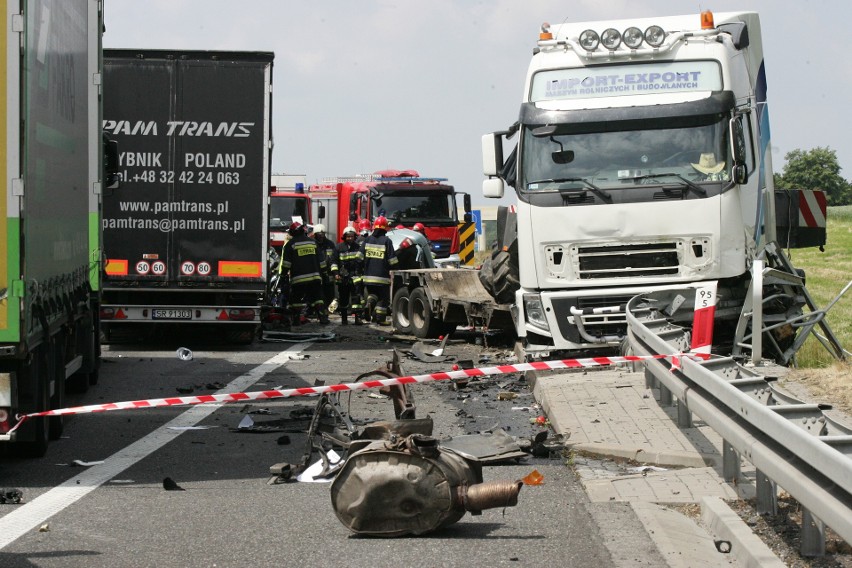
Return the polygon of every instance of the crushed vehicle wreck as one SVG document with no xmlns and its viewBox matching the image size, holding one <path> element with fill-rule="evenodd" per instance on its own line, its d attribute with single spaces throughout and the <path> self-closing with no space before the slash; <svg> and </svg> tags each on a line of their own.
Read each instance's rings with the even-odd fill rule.
<svg viewBox="0 0 852 568">
<path fill-rule="evenodd" d="M 331 486 L 332 505 L 340 521 L 356 534 L 387 537 L 424 534 L 457 522 L 465 513 L 480 514 L 482 510 L 516 505 L 523 482 L 519 480 L 483 483 L 481 464 L 440 445 L 436 438 L 416 434 L 400 439 L 352 442 L 350 453 Z"/>
</svg>

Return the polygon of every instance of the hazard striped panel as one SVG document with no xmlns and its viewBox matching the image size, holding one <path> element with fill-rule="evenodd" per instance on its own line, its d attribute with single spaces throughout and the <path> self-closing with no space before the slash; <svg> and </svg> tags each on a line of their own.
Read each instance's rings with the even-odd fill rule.
<svg viewBox="0 0 852 568">
<path fill-rule="evenodd" d="M 106 263 L 105 270 L 106 274 L 112 276 L 124 276 L 128 275 L 128 260 L 124 259 L 108 259 Z"/>
<path fill-rule="evenodd" d="M 468 265 L 472 265 L 474 261 L 474 246 L 476 234 L 476 227 L 475 223 L 471 222 L 469 223 L 461 223 L 458 225 L 459 229 L 459 254 L 462 264 Z"/>
<path fill-rule="evenodd" d="M 219 261 L 218 266 L 218 270 L 219 276 L 228 277 L 258 278 L 262 276 L 262 263 L 256 262 L 226 261 Z"/>
<path fill-rule="evenodd" d="M 799 192 L 799 226 L 813 228 L 826 228 L 826 222 L 827 200 L 824 192 L 820 191 L 807 191 L 803 190 Z"/>
</svg>

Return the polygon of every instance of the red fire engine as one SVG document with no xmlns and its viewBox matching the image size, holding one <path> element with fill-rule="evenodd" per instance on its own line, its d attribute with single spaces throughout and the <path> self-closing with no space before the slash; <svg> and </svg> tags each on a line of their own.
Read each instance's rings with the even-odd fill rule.
<svg viewBox="0 0 852 568">
<path fill-rule="evenodd" d="M 464 195 L 464 212 L 470 212 L 470 196 L 466 194 L 457 194 L 453 186 L 446 184 L 447 178 L 422 178 L 416 170 L 381 170 L 373 174 L 327 180 L 322 183 L 310 186 L 309 192 L 315 219 L 327 225 L 328 236 L 336 242 L 346 226 L 358 227 L 359 222 L 365 218 L 371 220 L 380 215 L 386 216 L 391 227 L 401 225 L 411 229 L 415 223 L 423 223 L 434 255 L 438 261 L 456 259 L 459 251 L 458 214 L 456 195 Z"/>
</svg>

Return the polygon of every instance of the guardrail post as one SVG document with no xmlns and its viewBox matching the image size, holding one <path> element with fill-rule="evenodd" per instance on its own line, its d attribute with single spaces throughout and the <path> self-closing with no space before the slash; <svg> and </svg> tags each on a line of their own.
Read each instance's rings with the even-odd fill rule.
<svg viewBox="0 0 852 568">
<path fill-rule="evenodd" d="M 801 539 L 800 554 L 805 557 L 816 557 L 825 555 L 825 527 L 824 523 L 814 516 L 808 509 L 802 508 L 802 516 Z"/>
<path fill-rule="evenodd" d="M 647 389 L 657 388 L 659 384 L 658 380 L 651 371 L 645 368 L 644 374 L 645 380 L 645 385 Z"/>
<path fill-rule="evenodd" d="M 660 395 L 660 406 L 671 406 L 673 403 L 673 399 L 671 390 L 666 387 L 662 383 L 659 385 Z"/>
<path fill-rule="evenodd" d="M 678 423 L 679 428 L 691 428 L 693 425 L 692 414 L 687 405 L 685 401 L 678 399 L 677 403 Z"/>
<path fill-rule="evenodd" d="M 777 485 L 772 481 L 760 470 L 756 470 L 756 507 L 758 514 L 778 515 Z"/>
<path fill-rule="evenodd" d="M 723 465 L 723 477 L 726 481 L 731 482 L 737 481 L 740 476 L 740 456 L 733 447 L 724 439 L 722 443 L 723 445 L 722 457 Z"/>
</svg>

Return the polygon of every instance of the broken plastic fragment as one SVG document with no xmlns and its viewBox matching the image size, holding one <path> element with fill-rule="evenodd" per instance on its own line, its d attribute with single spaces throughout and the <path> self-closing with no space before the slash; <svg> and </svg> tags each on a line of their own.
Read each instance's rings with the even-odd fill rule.
<svg viewBox="0 0 852 568">
<path fill-rule="evenodd" d="M 535 469 L 521 480 L 527 485 L 543 485 L 544 476 Z"/>
<path fill-rule="evenodd" d="M 72 465 L 74 465 L 84 467 L 89 467 L 95 465 L 102 464 L 105 462 L 103 461 L 99 461 L 85 462 L 81 460 L 73 460 Z"/>
<path fill-rule="evenodd" d="M 179 359 L 185 361 L 191 361 L 193 358 L 193 354 L 191 350 L 185 347 L 177 348 L 176 354 Z"/>
</svg>

